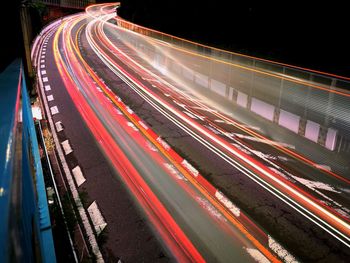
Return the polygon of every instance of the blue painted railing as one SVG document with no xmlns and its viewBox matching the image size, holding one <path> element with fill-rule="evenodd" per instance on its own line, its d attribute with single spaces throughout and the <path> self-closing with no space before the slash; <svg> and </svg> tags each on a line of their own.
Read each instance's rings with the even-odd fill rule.
<svg viewBox="0 0 350 263">
<path fill-rule="evenodd" d="M 15 60 L 0 76 L 0 200 L 0 262 L 56 262 L 54 246 L 44 180 L 35 128 L 32 115 L 30 102 L 20 60 Z"/>
</svg>

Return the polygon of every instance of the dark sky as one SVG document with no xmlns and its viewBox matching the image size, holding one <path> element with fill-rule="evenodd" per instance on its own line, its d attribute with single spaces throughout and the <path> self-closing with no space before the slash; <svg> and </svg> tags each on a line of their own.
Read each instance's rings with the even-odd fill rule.
<svg viewBox="0 0 350 263">
<path fill-rule="evenodd" d="M 204 43 L 243 53 L 333 73 L 350 76 L 349 59 L 350 61 L 350 42 L 347 36 L 349 22 L 347 20 L 349 10 L 346 6 L 333 3 L 329 1 L 319 1 L 314 4 L 296 1 L 282 1 L 278 4 L 270 4 L 265 1 L 252 1 L 216 0 L 212 1 L 202 0 L 172 1 L 150 0 L 122 0 L 121 15 L 138 23 L 180 36 Z"/>
<path fill-rule="evenodd" d="M 0 17 L 0 52 L 0 72 L 10 63 L 17 57 L 20 57 L 22 54 L 21 31 L 20 27 L 18 7 L 19 7 L 19 0 L 10 0 L 8 1 L 4 1 L 0 4 L 2 5 L 1 9 L 2 11 Z M 6 9 L 6 14 L 4 13 Z"/>
<path fill-rule="evenodd" d="M 204 0 L 179 0 L 175 1 L 163 0 L 121 0 L 122 6 L 119 13 L 125 18 L 140 24 L 192 40 L 242 53 L 261 57 L 350 77 L 350 43 L 348 35 L 348 9 L 345 4 L 341 5 L 328 1 L 324 3 L 320 1 L 310 4 L 299 1 L 282 1 L 278 4 L 270 4 L 265 1 L 254 1 L 216 0 L 212 1 Z M 4 15 L 0 16 L 1 22 L 0 32 L 1 36 L 0 65 L 0 70 L 16 56 L 21 56 L 22 50 L 18 8 L 20 0 L 4 1 L 6 13 L 11 14 L 9 19 Z"/>
</svg>

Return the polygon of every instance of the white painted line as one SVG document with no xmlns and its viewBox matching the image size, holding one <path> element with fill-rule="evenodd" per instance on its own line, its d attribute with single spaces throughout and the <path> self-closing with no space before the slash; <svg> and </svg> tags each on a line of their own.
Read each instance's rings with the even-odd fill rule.
<svg viewBox="0 0 350 263">
<path fill-rule="evenodd" d="M 80 167 L 78 166 L 77 166 L 71 170 L 73 174 L 78 187 L 83 184 L 86 180 L 85 177 L 84 177 Z"/>
<path fill-rule="evenodd" d="M 53 95 L 49 95 L 48 94 L 47 99 L 49 102 L 54 100 L 54 99 Z"/>
<path fill-rule="evenodd" d="M 95 201 L 89 206 L 88 210 L 91 219 L 94 225 L 97 235 L 99 235 L 107 225 L 107 224 L 102 215 L 97 205 L 96 201 Z"/>
<path fill-rule="evenodd" d="M 164 163 L 164 165 L 170 172 L 171 173 L 178 179 L 186 181 L 188 181 L 188 179 L 177 170 L 174 165 L 173 165 L 169 163 Z"/>
<path fill-rule="evenodd" d="M 225 123 L 225 121 L 221 119 L 217 119 L 215 120 L 214 121 L 214 122 L 221 123 Z"/>
<path fill-rule="evenodd" d="M 155 140 L 160 143 L 163 148 L 168 151 L 170 148 L 170 146 L 160 137 L 159 137 Z"/>
<path fill-rule="evenodd" d="M 197 119 L 198 118 L 191 113 L 187 111 L 183 111 L 184 113 L 193 119 Z"/>
<path fill-rule="evenodd" d="M 193 109 L 204 111 L 216 113 L 218 113 L 218 111 L 213 109 L 203 107 L 197 106 L 191 106 L 192 110 Z M 197 101 L 195 100 L 190 100 L 193 101 Z"/>
<path fill-rule="evenodd" d="M 151 151 L 158 152 L 158 148 L 157 147 L 156 148 L 154 144 L 147 140 L 146 143 L 147 146 Z"/>
<path fill-rule="evenodd" d="M 282 259 L 284 259 L 284 262 L 289 263 L 294 263 L 298 262 L 293 256 L 276 241 L 269 235 L 268 236 L 268 242 L 270 249 L 274 252 Z"/>
<path fill-rule="evenodd" d="M 261 263 L 267 263 L 271 262 L 257 249 L 253 248 L 246 248 L 246 250 L 250 256 L 252 256 L 256 262 Z"/>
<path fill-rule="evenodd" d="M 131 122 L 130 123 L 128 120 L 127 125 L 133 129 L 135 131 L 139 131 L 137 127 Z"/>
<path fill-rule="evenodd" d="M 57 132 L 59 132 L 63 130 L 63 126 L 61 121 L 57 121 L 55 124 Z"/>
<path fill-rule="evenodd" d="M 61 144 L 64 150 L 65 154 L 66 155 L 67 155 L 72 152 L 73 152 L 73 151 L 70 145 L 69 140 L 66 140 L 61 143 Z"/>
<path fill-rule="evenodd" d="M 45 55 L 46 53 L 46 51 L 43 51 L 42 54 Z"/>
<path fill-rule="evenodd" d="M 43 59 L 46 57 L 43 55 L 40 57 Z"/>
<path fill-rule="evenodd" d="M 77 207 L 80 216 L 87 236 L 93 252 L 96 258 L 96 262 L 104 262 L 103 257 L 96 239 L 91 227 L 87 214 L 83 206 L 78 192 L 73 180 L 72 174 L 68 166 L 67 162 L 65 158 L 59 141 L 55 130 L 52 118 L 50 114 L 48 114 L 48 119 L 51 127 L 52 133 L 56 146 L 60 161 L 64 170 L 68 183 L 70 189 L 75 203 Z M 41 89 L 41 93 L 44 98 L 45 96 L 43 88 L 43 82 L 39 81 L 39 85 Z M 48 111 L 49 107 L 46 100 L 44 100 L 44 106 Z M 39 80 L 41 76 L 39 72 Z"/>
<path fill-rule="evenodd" d="M 50 108 L 51 114 L 54 115 L 58 113 L 59 113 L 57 106 L 54 106 Z"/>
<path fill-rule="evenodd" d="M 132 109 L 128 106 L 126 106 L 126 109 L 129 114 L 133 114 L 134 113 Z"/>
<path fill-rule="evenodd" d="M 44 68 L 45 68 L 45 64 L 43 64 L 39 67 Z"/>
<path fill-rule="evenodd" d="M 43 75 L 45 75 L 47 73 L 46 70 L 42 70 L 41 73 Z"/>
<path fill-rule="evenodd" d="M 48 77 L 43 77 L 43 82 L 48 82 Z"/>
<path fill-rule="evenodd" d="M 323 169 L 329 171 L 331 171 L 331 167 L 329 165 L 321 164 L 315 164 L 314 166 L 319 169 Z"/>
<path fill-rule="evenodd" d="M 297 176 L 292 176 L 293 178 L 302 184 L 309 188 L 313 190 L 318 189 L 333 192 L 337 193 L 341 193 L 341 192 L 337 190 L 331 185 L 326 183 L 310 180 L 305 179 Z"/>
<path fill-rule="evenodd" d="M 148 126 L 143 122 L 141 120 L 137 122 L 146 130 L 148 130 Z"/>
<path fill-rule="evenodd" d="M 206 210 L 213 216 L 222 221 L 227 221 L 223 214 L 218 211 L 210 202 L 208 199 L 197 196 L 196 199 L 200 205 L 202 207 Z"/>
<path fill-rule="evenodd" d="M 51 89 L 50 85 L 45 85 L 45 91 L 50 91 Z"/>
<path fill-rule="evenodd" d="M 45 63 L 45 60 L 44 59 L 39 62 L 41 63 Z"/>
<path fill-rule="evenodd" d="M 287 143 L 282 142 L 278 142 L 267 139 L 258 138 L 253 136 L 249 136 L 238 133 L 232 133 L 231 135 L 235 136 L 242 139 L 246 139 L 249 140 L 266 144 L 280 146 L 292 149 L 295 149 L 295 146 Z"/>
<path fill-rule="evenodd" d="M 232 214 L 239 218 L 240 215 L 240 209 L 232 203 L 232 201 L 227 198 L 221 191 L 217 190 L 215 194 L 215 197 L 228 209 L 232 212 Z"/>
<path fill-rule="evenodd" d="M 205 118 L 205 117 L 192 112 L 184 111 L 183 111 L 185 114 L 194 119 L 199 119 L 203 121 Z"/>
<path fill-rule="evenodd" d="M 190 171 L 191 174 L 196 177 L 199 175 L 199 171 L 195 168 L 185 159 L 181 162 L 182 166 L 183 166 L 189 171 Z"/>
</svg>

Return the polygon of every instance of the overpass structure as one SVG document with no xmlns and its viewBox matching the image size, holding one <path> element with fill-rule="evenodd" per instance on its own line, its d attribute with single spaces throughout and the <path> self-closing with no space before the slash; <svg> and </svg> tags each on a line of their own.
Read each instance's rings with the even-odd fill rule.
<svg viewBox="0 0 350 263">
<path fill-rule="evenodd" d="M 199 92 L 210 91 L 218 95 L 234 105 L 258 115 L 264 119 L 276 124 L 325 148 L 338 154 L 350 155 L 350 114 L 350 108 L 347 106 L 350 94 L 350 78 L 325 73 L 236 53 L 226 51 L 203 45 L 137 25 L 116 17 L 118 25 L 148 37 L 144 38 L 138 35 L 124 33 L 123 37 L 151 62 L 155 66 L 178 78 L 192 87 L 196 87 Z M 160 40 L 156 45 L 152 38 Z"/>
<path fill-rule="evenodd" d="M 47 196 L 38 143 L 28 92 L 26 87 L 22 65 L 20 60 L 15 60 L 0 76 L 0 110 L 2 114 L 0 136 L 0 208 L 1 212 L 0 221 L 0 262 L 56 262 L 55 252 L 51 228 L 51 223 L 47 200 Z"/>
<path fill-rule="evenodd" d="M 177 260 L 226 262 L 234 257 L 243 261 L 277 262 L 318 261 L 341 261 L 349 257 L 350 237 L 350 188 L 349 157 L 350 123 L 349 115 L 350 79 L 343 77 L 225 51 L 186 40 L 134 24 L 115 15 L 115 4 L 90 5 L 84 13 L 69 16 L 46 27 L 40 36 L 42 43 L 33 46 L 33 60 L 37 71 L 42 100 L 49 117 L 57 148 L 63 147 L 62 155 L 67 181 L 77 195 L 84 188 L 93 196 L 105 217 L 105 227 L 115 235 L 109 240 L 116 240 L 121 235 L 117 212 L 110 208 L 113 203 L 109 197 L 120 185 L 109 176 L 98 175 L 91 165 L 97 150 L 85 151 L 88 146 L 97 146 L 124 187 L 128 190 L 169 252 Z M 102 262 L 107 252 L 96 243 L 98 232 L 88 231 L 93 254 Z M 108 244 L 121 254 L 120 243 Z M 79 176 L 73 175 L 78 163 L 80 168 Z"/>
</svg>

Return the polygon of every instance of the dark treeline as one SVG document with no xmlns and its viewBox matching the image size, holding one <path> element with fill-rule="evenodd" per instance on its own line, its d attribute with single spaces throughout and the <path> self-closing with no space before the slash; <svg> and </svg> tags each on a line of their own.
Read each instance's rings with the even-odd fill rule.
<svg viewBox="0 0 350 263">
<path fill-rule="evenodd" d="M 122 0 L 119 14 L 130 21 L 165 32 L 206 44 L 246 54 L 265 58 L 346 76 L 350 77 L 350 69 L 349 65 L 350 55 L 349 47 L 350 42 L 347 36 L 347 24 L 348 9 L 345 5 L 337 5 L 329 3 L 318 2 L 314 4 L 298 3 L 300 1 L 281 1 L 277 4 L 269 4 L 264 1 L 258 4 L 253 1 L 216 0 L 212 1 L 204 0 L 171 1 L 161 0 Z"/>
</svg>

